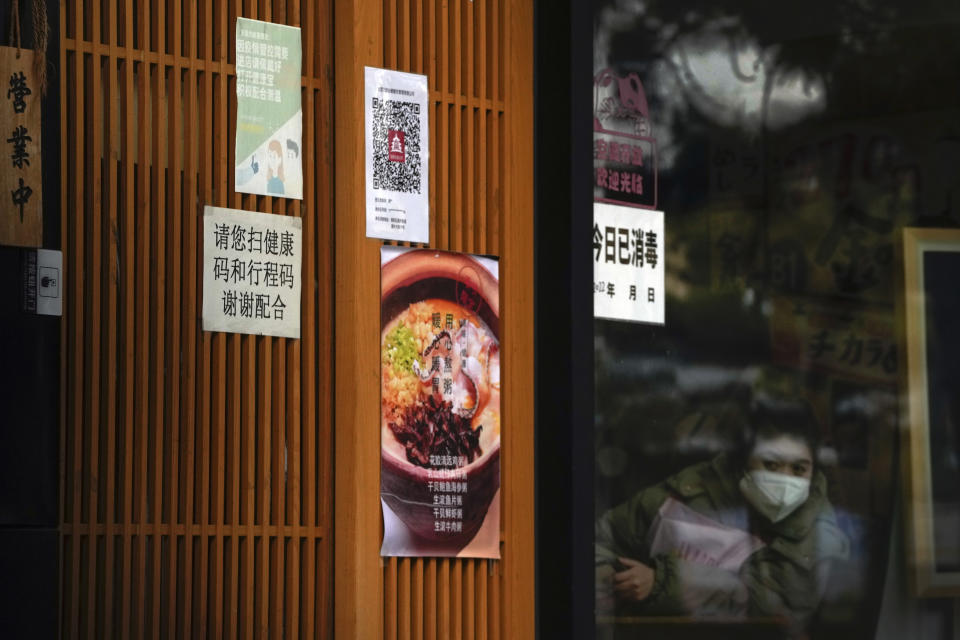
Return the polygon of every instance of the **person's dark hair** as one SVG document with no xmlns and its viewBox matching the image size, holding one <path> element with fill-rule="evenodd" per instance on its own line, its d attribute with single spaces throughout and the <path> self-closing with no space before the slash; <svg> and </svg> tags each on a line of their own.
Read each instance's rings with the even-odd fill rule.
<svg viewBox="0 0 960 640">
<path fill-rule="evenodd" d="M 745 412 L 745 428 L 739 447 L 735 454 L 735 461 L 740 468 L 744 468 L 751 453 L 758 439 L 772 438 L 784 435 L 792 437 L 807 444 L 812 454 L 814 467 L 818 466 L 817 454 L 820 440 L 820 427 L 816 417 L 809 404 L 803 400 L 765 397 L 755 397 Z"/>
</svg>

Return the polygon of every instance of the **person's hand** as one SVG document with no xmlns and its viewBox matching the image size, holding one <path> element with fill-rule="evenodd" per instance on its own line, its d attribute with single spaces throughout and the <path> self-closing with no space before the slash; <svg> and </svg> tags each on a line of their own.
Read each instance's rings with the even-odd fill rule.
<svg viewBox="0 0 960 640">
<path fill-rule="evenodd" d="M 596 567 L 596 599 L 595 603 L 597 615 L 613 614 L 615 607 L 615 599 L 612 586 L 613 578 L 615 570 L 612 566 L 604 564 Z"/>
<path fill-rule="evenodd" d="M 645 564 L 629 558 L 619 557 L 618 561 L 624 569 L 614 574 L 613 579 L 613 588 L 618 601 L 640 602 L 649 596 L 654 583 L 655 573 L 653 569 Z"/>
</svg>

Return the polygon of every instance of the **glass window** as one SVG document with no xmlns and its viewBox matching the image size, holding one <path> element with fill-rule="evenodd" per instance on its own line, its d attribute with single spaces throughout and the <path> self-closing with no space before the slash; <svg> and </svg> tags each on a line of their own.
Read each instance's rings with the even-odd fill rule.
<svg viewBox="0 0 960 640">
<path fill-rule="evenodd" d="M 904 227 L 955 228 L 960 225 L 960 12 L 957 3 L 815 0 L 809 2 L 724 2 L 633 0 L 596 3 L 594 44 L 594 202 L 624 208 L 638 220 L 662 210 L 663 322 L 595 321 L 596 637 L 885 638 L 915 611 L 928 638 L 951 637 L 950 601 L 915 600 L 908 589 L 912 548 L 900 527 L 900 438 L 904 347 L 896 311 L 903 298 L 901 247 Z M 944 418 L 940 487 L 960 485 L 960 415 Z M 960 504 L 955 491 L 939 493 L 948 517 L 938 525 L 947 566 L 960 538 Z M 606 247 L 603 229 L 597 229 L 593 246 Z"/>
</svg>

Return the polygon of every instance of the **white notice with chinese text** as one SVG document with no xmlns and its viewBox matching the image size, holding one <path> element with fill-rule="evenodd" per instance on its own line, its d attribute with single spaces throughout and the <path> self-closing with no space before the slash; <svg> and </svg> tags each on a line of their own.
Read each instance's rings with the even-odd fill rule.
<svg viewBox="0 0 960 640">
<path fill-rule="evenodd" d="M 661 324 L 665 323 L 664 258 L 664 212 L 607 204 L 595 203 L 593 237 L 594 277 L 593 285 L 595 317 L 608 319 Z"/>
<path fill-rule="evenodd" d="M 365 78 L 366 236 L 375 238 L 422 243 L 429 243 L 429 129 L 428 120 L 429 90 L 426 76 L 366 67 Z"/>
<path fill-rule="evenodd" d="M 302 220 L 298 217 L 259 213 L 207 206 L 204 211 L 203 238 L 203 329 L 207 330 L 300 338 L 300 313 L 302 242 Z"/>
</svg>

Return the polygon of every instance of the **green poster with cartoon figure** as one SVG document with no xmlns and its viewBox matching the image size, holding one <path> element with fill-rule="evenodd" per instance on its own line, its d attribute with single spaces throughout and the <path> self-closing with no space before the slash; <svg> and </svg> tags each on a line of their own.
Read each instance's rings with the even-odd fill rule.
<svg viewBox="0 0 960 640">
<path fill-rule="evenodd" d="M 237 18 L 236 30 L 237 118 L 235 164 L 235 190 L 238 192 L 303 199 L 303 186 L 301 163 L 302 139 L 301 76 L 301 28 L 242 18 Z"/>
</svg>

